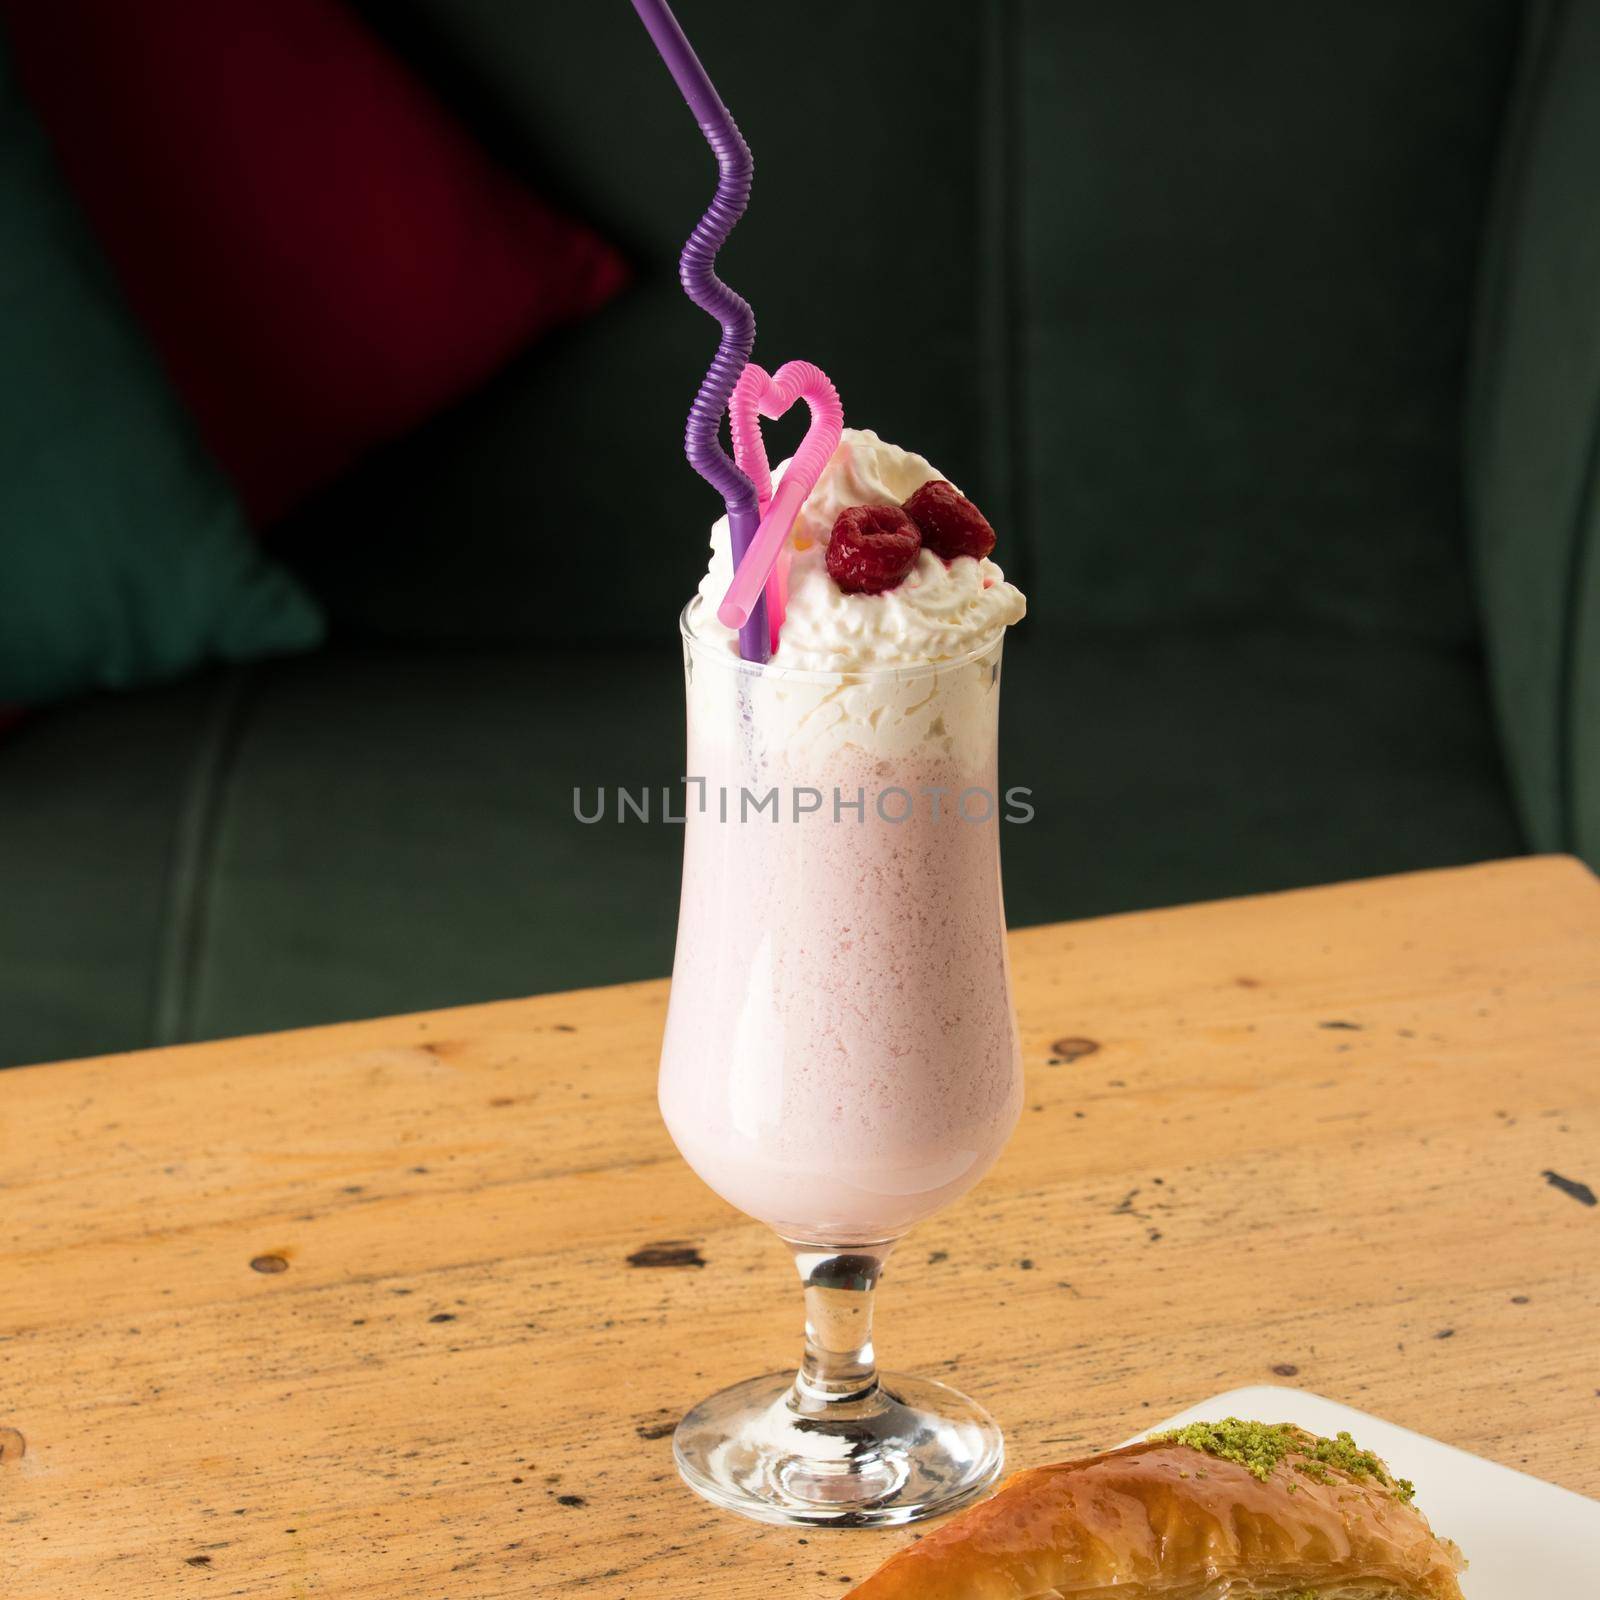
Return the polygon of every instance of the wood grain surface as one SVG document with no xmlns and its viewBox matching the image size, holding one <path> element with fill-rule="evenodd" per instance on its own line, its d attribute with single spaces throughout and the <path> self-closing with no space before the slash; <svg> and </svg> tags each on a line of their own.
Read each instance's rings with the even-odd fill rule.
<svg viewBox="0 0 1600 1600">
<path fill-rule="evenodd" d="M 912 1534 L 763 1529 L 710 1510 L 679 1485 L 669 1456 L 672 1421 L 713 1386 L 788 1363 L 798 1352 L 799 1299 L 782 1247 L 709 1194 L 673 1153 L 652 1092 L 666 984 L 644 984 L 0 1074 L 0 1591 L 10 1600 L 167 1600 L 188 1595 L 466 1600 L 535 1595 L 768 1597 L 837 1595 Z M 1600 972 L 1600 889 L 1578 863 L 1552 857 L 1027 931 L 1012 938 L 1029 1082 L 1022 1126 L 992 1177 L 901 1246 L 880 1301 L 880 1351 L 890 1365 L 957 1380 L 995 1411 L 1018 1466 L 1111 1446 L 1156 1417 L 1241 1383 L 1300 1384 L 1590 1495 L 1600 1490 Z"/>
</svg>

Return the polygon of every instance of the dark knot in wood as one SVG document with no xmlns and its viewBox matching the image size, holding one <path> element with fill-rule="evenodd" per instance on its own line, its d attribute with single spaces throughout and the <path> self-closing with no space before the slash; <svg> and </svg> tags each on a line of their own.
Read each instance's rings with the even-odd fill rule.
<svg viewBox="0 0 1600 1600">
<path fill-rule="evenodd" d="M 628 1256 L 627 1261 L 630 1266 L 641 1268 L 702 1268 L 706 1264 L 697 1247 L 691 1245 L 668 1241 L 645 1246 Z"/>
<path fill-rule="evenodd" d="M 1050 1047 L 1051 1056 L 1054 1062 L 1069 1064 L 1081 1058 L 1097 1052 L 1101 1048 L 1099 1043 L 1092 1039 L 1081 1037 L 1064 1037 L 1053 1041 Z"/>
</svg>

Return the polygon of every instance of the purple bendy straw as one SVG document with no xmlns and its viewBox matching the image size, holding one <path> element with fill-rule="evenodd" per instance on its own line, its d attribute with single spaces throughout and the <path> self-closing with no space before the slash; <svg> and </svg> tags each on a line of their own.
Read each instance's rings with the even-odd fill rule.
<svg viewBox="0 0 1600 1600">
<path fill-rule="evenodd" d="M 716 156 L 720 175 L 712 202 L 685 245 L 680 260 L 680 280 L 690 300 L 721 323 L 724 336 L 692 406 L 686 428 L 685 449 L 690 465 L 722 495 L 728 511 L 733 568 L 736 572 L 760 522 L 755 487 L 720 444 L 721 419 L 740 375 L 752 354 L 756 325 L 750 305 L 715 275 L 714 259 L 745 210 L 752 181 L 753 161 L 745 141 L 665 0 L 632 0 L 636 10 Z M 739 631 L 740 656 L 762 663 L 769 658 L 770 646 L 765 600 L 762 596 Z"/>
</svg>

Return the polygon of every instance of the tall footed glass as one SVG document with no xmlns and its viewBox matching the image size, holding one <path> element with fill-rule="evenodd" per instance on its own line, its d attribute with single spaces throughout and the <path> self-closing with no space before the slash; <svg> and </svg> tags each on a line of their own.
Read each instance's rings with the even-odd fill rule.
<svg viewBox="0 0 1600 1600">
<path fill-rule="evenodd" d="M 975 1185 L 998 1156 L 1020 1112 L 1021 1069 L 1011 997 L 999 868 L 996 754 L 1001 640 L 938 665 L 832 674 L 783 670 L 739 661 L 721 637 L 698 636 L 699 600 L 682 617 L 689 736 L 684 868 L 677 947 L 661 1065 L 660 1110 L 681 1153 L 706 1184 L 787 1241 L 805 1289 L 806 1334 L 800 1370 L 751 1379 L 704 1400 L 677 1427 L 674 1453 L 685 1481 L 711 1501 L 763 1521 L 866 1526 L 905 1522 L 951 1509 L 992 1482 L 1003 1460 L 1000 1432 L 982 1407 L 941 1383 L 877 1372 L 872 1339 L 873 1294 L 895 1240 Z"/>
</svg>

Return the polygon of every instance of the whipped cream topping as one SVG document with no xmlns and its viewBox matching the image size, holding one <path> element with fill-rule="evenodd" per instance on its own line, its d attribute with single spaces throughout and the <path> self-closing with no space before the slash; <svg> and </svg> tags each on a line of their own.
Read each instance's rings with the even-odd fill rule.
<svg viewBox="0 0 1600 1600">
<path fill-rule="evenodd" d="M 922 457 L 889 444 L 868 430 L 845 429 L 840 443 L 801 510 L 789 537 L 790 559 L 787 609 L 773 666 L 810 671 L 841 672 L 934 663 L 967 654 L 1025 615 L 1026 600 L 993 560 L 960 557 L 947 564 L 925 548 L 902 584 L 881 594 L 842 593 L 825 567 L 827 544 L 839 512 L 857 505 L 899 505 L 926 482 L 944 477 Z M 702 599 L 695 631 L 701 639 L 722 641 L 736 654 L 737 635 L 718 621 L 716 612 L 733 578 L 728 523 L 725 515 L 712 528 L 710 564 L 699 590 Z M 786 460 L 772 472 L 775 485 L 790 465 Z"/>
</svg>

